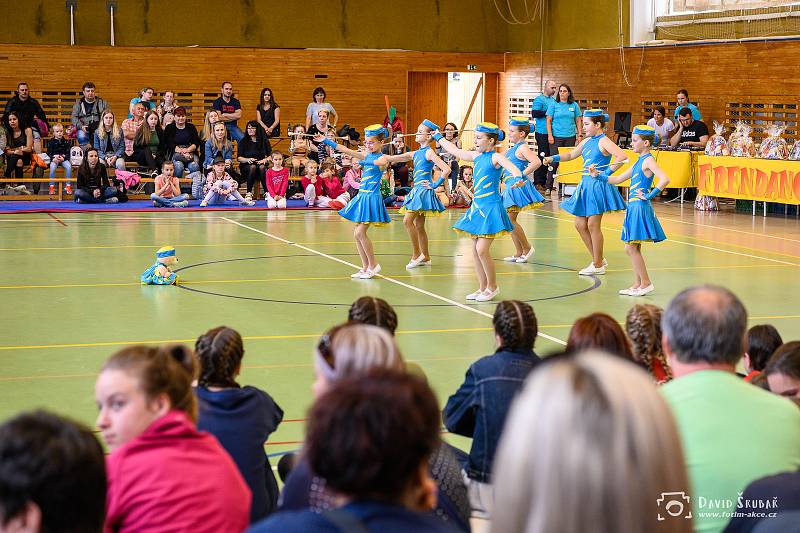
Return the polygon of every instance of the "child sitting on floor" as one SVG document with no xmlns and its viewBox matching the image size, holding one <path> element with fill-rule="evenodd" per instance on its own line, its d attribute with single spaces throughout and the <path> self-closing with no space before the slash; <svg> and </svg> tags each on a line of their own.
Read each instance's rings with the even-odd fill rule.
<svg viewBox="0 0 800 533">
<path fill-rule="evenodd" d="M 155 191 L 151 196 L 154 207 L 172 207 L 183 208 L 188 206 L 187 195 L 180 193 L 180 186 L 178 178 L 174 174 L 174 164 L 171 160 L 167 160 L 162 163 L 162 173 L 155 178 Z"/>
<path fill-rule="evenodd" d="M 227 198 L 232 197 L 239 201 L 240 206 L 251 206 L 256 205 L 254 201 L 243 198 L 238 190 L 238 183 L 225 171 L 226 161 L 222 154 L 217 154 L 213 161 L 212 167 L 211 171 L 207 174 L 206 182 L 204 188 L 205 196 L 201 202 L 199 207 L 205 207 L 211 204 L 221 204 L 225 202 Z"/>
<path fill-rule="evenodd" d="M 322 180 L 317 174 L 318 166 L 316 162 L 310 159 L 305 166 L 306 174 L 301 180 L 302 189 L 303 191 L 303 198 L 308 207 L 319 206 L 320 197 L 324 196 L 322 184 Z"/>
<path fill-rule="evenodd" d="M 273 151 L 270 157 L 271 161 L 271 166 L 266 172 L 266 181 L 267 191 L 265 195 L 266 204 L 268 209 L 281 208 L 286 208 L 286 194 L 288 186 L 289 173 L 289 169 L 283 166 L 284 155 L 278 151 Z"/>
<path fill-rule="evenodd" d="M 343 208 L 350 200 L 350 196 L 343 186 L 341 181 L 335 172 L 335 164 L 329 160 L 321 164 L 320 177 L 322 181 L 323 193 L 325 195 L 318 199 L 318 205 L 321 207 L 329 207 L 337 210 Z"/>
</svg>

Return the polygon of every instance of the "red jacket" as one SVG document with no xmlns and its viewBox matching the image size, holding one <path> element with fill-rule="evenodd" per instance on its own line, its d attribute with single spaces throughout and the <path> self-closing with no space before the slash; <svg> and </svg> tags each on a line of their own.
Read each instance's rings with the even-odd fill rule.
<svg viewBox="0 0 800 533">
<path fill-rule="evenodd" d="M 289 170 L 288 168 L 283 168 L 279 171 L 276 171 L 270 168 L 266 172 L 265 177 L 268 191 L 271 197 L 280 196 L 285 197 L 288 186 Z"/>
<path fill-rule="evenodd" d="M 346 192 L 340 180 L 337 175 L 333 175 L 328 179 L 322 178 L 324 192 L 327 197 L 334 199 Z"/>
<path fill-rule="evenodd" d="M 323 196 L 323 187 L 322 183 L 323 181 L 320 176 L 316 176 L 316 182 L 314 185 L 317 197 Z M 310 178 L 303 176 L 301 180 L 301 184 L 304 191 L 311 182 Z"/>
<path fill-rule="evenodd" d="M 151 532 L 190 531 L 194 533 L 231 532 L 239 533 L 248 527 L 251 501 L 251 493 L 232 459 L 211 434 L 197 431 L 194 424 L 183 411 L 173 410 L 150 425 L 143 433 L 108 456 L 106 460 L 108 483 L 106 506 L 105 533 L 147 531 Z"/>
</svg>

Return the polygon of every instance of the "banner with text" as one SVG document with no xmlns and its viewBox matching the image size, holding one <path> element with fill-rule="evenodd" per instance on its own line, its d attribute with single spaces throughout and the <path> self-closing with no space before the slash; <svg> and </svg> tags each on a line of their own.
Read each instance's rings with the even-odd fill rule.
<svg viewBox="0 0 800 533">
<path fill-rule="evenodd" d="M 790 204 L 800 204 L 800 161 L 768 160 L 736 157 L 699 155 L 697 162 L 697 175 L 699 191 L 706 195 L 720 197 Z"/>
</svg>

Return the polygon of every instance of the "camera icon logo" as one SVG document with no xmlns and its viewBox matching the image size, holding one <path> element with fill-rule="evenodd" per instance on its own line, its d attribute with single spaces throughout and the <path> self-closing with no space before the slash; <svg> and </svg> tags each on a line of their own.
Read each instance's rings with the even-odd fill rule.
<svg viewBox="0 0 800 533">
<path fill-rule="evenodd" d="M 662 492 L 657 501 L 658 512 L 657 521 L 664 521 L 668 517 L 677 518 L 681 517 L 685 519 L 691 519 L 692 517 L 690 497 L 682 490 L 677 492 Z"/>
</svg>

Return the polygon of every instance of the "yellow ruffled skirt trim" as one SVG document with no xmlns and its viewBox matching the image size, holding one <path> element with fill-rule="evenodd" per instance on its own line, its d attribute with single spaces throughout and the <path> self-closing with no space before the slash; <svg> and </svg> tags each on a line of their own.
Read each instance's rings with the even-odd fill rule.
<svg viewBox="0 0 800 533">
<path fill-rule="evenodd" d="M 357 222 L 354 224 L 359 225 L 366 225 L 370 226 L 381 227 L 387 226 L 392 222 Z M 347 222 L 351 222 L 353 221 L 349 221 Z"/>
<path fill-rule="evenodd" d="M 398 214 L 404 214 L 408 213 L 419 214 L 425 215 L 426 217 L 431 216 L 441 216 L 446 213 L 446 208 L 444 211 L 428 210 L 408 210 L 401 206 L 398 210 Z"/>
<path fill-rule="evenodd" d="M 509 235 L 513 232 L 504 230 L 493 234 L 475 234 L 468 232 L 455 228 L 450 228 L 454 231 L 461 236 L 472 238 L 497 238 L 502 237 L 506 235 Z"/>
<path fill-rule="evenodd" d="M 535 209 L 540 207 L 544 205 L 544 202 L 535 202 L 522 207 L 517 206 L 513 206 L 506 208 L 506 212 L 520 212 Z"/>
</svg>

